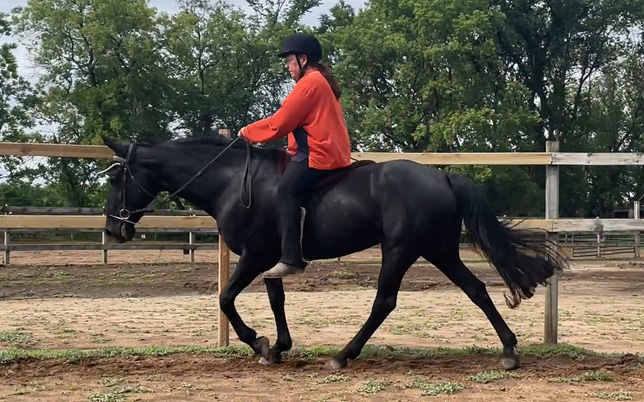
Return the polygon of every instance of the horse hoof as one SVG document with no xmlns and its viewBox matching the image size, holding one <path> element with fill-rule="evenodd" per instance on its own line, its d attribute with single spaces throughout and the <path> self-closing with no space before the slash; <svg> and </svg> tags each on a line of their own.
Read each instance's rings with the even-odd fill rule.
<svg viewBox="0 0 644 402">
<path fill-rule="evenodd" d="M 256 339 L 255 342 L 255 347 L 253 348 L 256 353 L 264 358 L 268 360 L 269 358 L 270 345 L 269 340 L 265 337 L 261 337 Z"/>
<path fill-rule="evenodd" d="M 510 357 L 503 357 L 500 361 L 501 367 L 505 370 L 514 370 L 520 367 L 519 357 L 517 356 L 512 356 Z"/>
<path fill-rule="evenodd" d="M 270 366 L 274 364 L 262 356 L 259 360 L 259 362 L 260 364 L 266 366 Z"/>
<path fill-rule="evenodd" d="M 272 364 L 277 364 L 281 363 L 282 359 L 281 353 L 279 350 L 275 349 L 271 349 L 269 352 L 269 357 L 270 355 L 269 362 Z"/>
<path fill-rule="evenodd" d="M 328 370 L 339 370 L 345 367 L 347 363 L 343 364 L 335 359 L 331 359 L 325 364 L 324 368 Z"/>
</svg>

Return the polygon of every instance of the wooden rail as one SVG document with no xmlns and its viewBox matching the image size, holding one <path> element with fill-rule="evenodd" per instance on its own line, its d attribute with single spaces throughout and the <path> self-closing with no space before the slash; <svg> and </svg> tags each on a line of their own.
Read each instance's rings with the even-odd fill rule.
<svg viewBox="0 0 644 402">
<path fill-rule="evenodd" d="M 644 231 L 644 220 L 611 218 L 607 219 L 560 218 L 554 219 L 532 219 L 507 219 L 511 224 L 515 224 L 520 228 L 540 229 L 546 232 L 562 233 L 585 232 L 633 231 Z M 31 229 L 41 230 L 46 229 L 95 230 L 104 230 L 105 216 L 97 216 L 56 215 L 52 216 L 27 215 L 0 215 L 0 230 Z M 202 229 L 208 231 L 213 231 L 216 227 L 216 222 L 211 216 L 144 216 L 136 228 L 152 230 L 175 229 L 186 231 Z"/>
<path fill-rule="evenodd" d="M 172 242 L 147 241 L 141 242 L 115 243 L 101 244 L 103 243 L 84 243 L 76 242 L 72 244 L 68 243 L 50 243 L 48 244 L 16 243 L 5 245 L 0 245 L 0 251 L 33 251 L 56 250 L 76 251 L 81 250 L 219 250 L 218 244 L 205 243 L 201 244 L 192 244 Z"/>
<path fill-rule="evenodd" d="M 16 211 L 23 211 L 34 215 L 0 215 L 0 230 L 4 232 L 4 242 L 0 249 L 3 253 L 5 266 L 9 264 L 11 251 L 60 250 L 103 250 L 102 261 L 105 265 L 108 260 L 108 250 L 182 250 L 187 251 L 191 262 L 195 262 L 195 250 L 218 249 L 218 246 L 207 244 L 195 244 L 195 237 L 197 233 L 218 234 L 215 220 L 201 211 L 199 216 L 189 215 L 181 216 L 147 215 L 142 218 L 137 227 L 138 233 L 159 232 L 188 233 L 188 243 L 153 242 L 143 242 L 120 244 L 108 241 L 107 236 L 103 233 L 101 243 L 93 244 L 61 244 L 57 243 L 41 244 L 22 244 L 18 243 L 10 244 L 11 233 L 24 232 L 69 230 L 95 232 L 103 232 L 105 226 L 105 215 L 91 215 L 102 208 L 76 208 L 86 215 L 36 215 L 39 210 L 48 210 L 54 213 L 72 212 L 74 208 L 4 207 L 4 212 L 8 213 Z"/>
<path fill-rule="evenodd" d="M 19 206 L 11 206 L 5 205 L 0 208 L 0 214 L 29 215 L 105 215 L 105 209 L 97 207 L 41 207 Z M 155 209 L 154 211 L 146 214 L 146 216 L 154 216 L 158 215 L 169 216 L 209 216 L 205 211 L 189 209 L 183 210 Z"/>
<path fill-rule="evenodd" d="M 590 165 L 596 166 L 633 165 L 644 165 L 644 154 L 636 153 L 589 153 L 581 152 L 571 153 L 552 151 L 548 152 L 513 152 L 483 153 L 479 152 L 463 153 L 431 153 L 427 152 L 411 153 L 365 152 L 352 152 L 352 157 L 358 160 L 366 159 L 381 162 L 401 159 L 415 161 L 422 164 L 435 165 L 542 165 L 567 166 Z M 102 145 L 53 144 L 49 143 L 22 143 L 0 142 L 0 155 L 25 156 L 62 157 L 95 159 L 109 159 L 114 155 L 112 150 L 106 146 Z"/>
<path fill-rule="evenodd" d="M 68 215 L 49 216 L 29 215 L 0 215 L 0 229 L 76 229 L 80 230 L 103 229 L 105 225 L 105 216 L 90 216 Z M 186 230 L 208 229 L 213 230 L 216 226 L 216 222 L 211 216 L 151 216 L 144 216 L 137 225 L 137 228 L 151 229 L 173 229 L 180 228 Z"/>
</svg>

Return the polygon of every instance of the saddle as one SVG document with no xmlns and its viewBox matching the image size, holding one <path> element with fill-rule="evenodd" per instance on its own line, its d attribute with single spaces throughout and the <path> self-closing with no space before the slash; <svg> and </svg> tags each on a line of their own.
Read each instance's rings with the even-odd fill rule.
<svg viewBox="0 0 644 402">
<path fill-rule="evenodd" d="M 376 163 L 374 160 L 359 160 L 354 162 L 353 162 L 347 167 L 337 169 L 314 185 L 313 188 L 318 188 L 339 181 L 343 176 L 359 167 Z M 291 162 L 291 156 L 288 152 L 284 151 L 279 153 L 277 166 L 279 177 L 283 175 L 286 169 Z"/>
</svg>

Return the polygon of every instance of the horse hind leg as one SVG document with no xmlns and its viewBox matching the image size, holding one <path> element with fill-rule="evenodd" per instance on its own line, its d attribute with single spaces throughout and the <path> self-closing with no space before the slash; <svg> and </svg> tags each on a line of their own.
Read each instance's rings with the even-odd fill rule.
<svg viewBox="0 0 644 402">
<path fill-rule="evenodd" d="M 516 353 L 517 339 L 515 334 L 511 330 L 495 306 L 486 289 L 486 285 L 472 273 L 463 262 L 456 251 L 448 256 L 440 259 L 424 257 L 428 261 L 433 264 L 442 272 L 469 297 L 471 301 L 481 309 L 488 319 L 495 330 L 503 346 L 503 356 L 500 362 L 502 369 L 509 370 L 519 368 L 520 364 L 518 355 Z"/>
<path fill-rule="evenodd" d="M 382 244 L 382 267 L 379 275 L 377 293 L 369 316 L 365 323 L 359 331 L 343 350 L 329 361 L 324 367 L 335 370 L 346 367 L 348 359 L 354 359 L 359 356 L 364 346 L 373 334 L 396 307 L 397 297 L 403 277 L 412 264 L 419 258 L 420 254 L 414 252 L 402 245 L 389 246 Z"/>
</svg>

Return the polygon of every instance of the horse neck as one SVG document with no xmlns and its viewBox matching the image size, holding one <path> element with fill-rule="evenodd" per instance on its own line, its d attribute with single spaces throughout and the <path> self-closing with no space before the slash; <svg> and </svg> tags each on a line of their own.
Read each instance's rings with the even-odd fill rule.
<svg viewBox="0 0 644 402">
<path fill-rule="evenodd" d="M 166 191 L 171 194 L 179 191 L 176 195 L 188 201 L 212 215 L 216 218 L 229 197 L 231 187 L 236 188 L 234 194 L 238 194 L 245 165 L 245 155 L 242 150 L 231 148 L 227 150 L 216 160 L 207 167 L 204 172 L 195 177 L 212 159 L 223 151 L 224 147 L 216 147 L 194 148 L 194 152 L 185 152 L 181 149 L 174 149 L 168 148 L 164 153 L 165 157 L 159 159 L 158 169 L 160 180 L 161 191 Z M 190 182 L 185 188 L 180 189 Z"/>
</svg>

